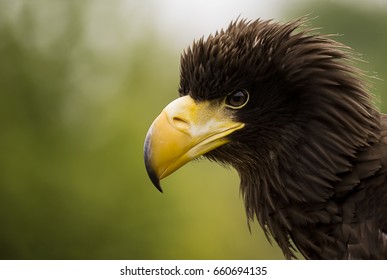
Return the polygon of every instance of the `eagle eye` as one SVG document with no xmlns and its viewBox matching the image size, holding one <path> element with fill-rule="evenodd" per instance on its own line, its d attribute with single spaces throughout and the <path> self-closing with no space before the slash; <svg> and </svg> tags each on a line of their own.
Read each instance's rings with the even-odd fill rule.
<svg viewBox="0 0 387 280">
<path fill-rule="evenodd" d="M 249 99 L 249 93 L 245 90 L 236 90 L 226 96 L 225 102 L 226 106 L 232 109 L 239 109 L 246 105 Z"/>
</svg>

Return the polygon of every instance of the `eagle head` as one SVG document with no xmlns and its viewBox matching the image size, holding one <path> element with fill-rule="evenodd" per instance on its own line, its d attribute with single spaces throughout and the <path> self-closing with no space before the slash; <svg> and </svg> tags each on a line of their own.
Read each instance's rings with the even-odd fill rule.
<svg viewBox="0 0 387 280">
<path fill-rule="evenodd" d="M 343 221 L 340 205 L 336 200 L 345 197 L 352 185 L 342 189 L 335 186 L 353 170 L 355 156 L 363 149 L 378 141 L 379 115 L 375 109 L 360 77 L 360 71 L 353 66 L 351 49 L 325 36 L 314 34 L 304 27 L 306 20 L 300 19 L 284 24 L 261 20 L 252 21 L 240 20 L 231 23 L 228 28 L 194 42 L 181 55 L 179 97 L 167 105 L 151 126 L 146 137 L 144 151 L 146 168 L 153 183 L 161 191 L 159 181 L 190 161 L 201 156 L 225 165 L 230 165 L 237 170 L 241 180 L 240 185 L 249 221 L 256 217 L 266 234 L 270 234 L 280 246 L 287 257 L 293 257 L 294 244 L 306 257 L 320 258 L 319 247 L 324 245 L 328 258 L 341 258 L 344 254 L 344 242 L 317 244 L 315 235 L 317 225 L 335 225 Z M 335 236 L 337 227 L 327 228 L 326 233 Z"/>
</svg>

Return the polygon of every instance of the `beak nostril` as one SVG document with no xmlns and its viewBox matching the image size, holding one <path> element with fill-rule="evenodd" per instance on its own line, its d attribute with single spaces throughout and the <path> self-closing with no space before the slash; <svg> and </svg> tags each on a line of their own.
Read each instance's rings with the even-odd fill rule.
<svg viewBox="0 0 387 280">
<path fill-rule="evenodd" d="M 190 126 L 188 121 L 179 117 L 173 117 L 172 120 L 172 122 L 175 128 L 182 131 L 185 131 L 189 129 L 189 125 Z"/>
</svg>

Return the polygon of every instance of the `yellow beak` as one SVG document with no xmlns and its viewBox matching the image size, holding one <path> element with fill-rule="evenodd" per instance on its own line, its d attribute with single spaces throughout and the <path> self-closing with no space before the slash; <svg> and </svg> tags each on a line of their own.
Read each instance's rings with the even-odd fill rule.
<svg viewBox="0 0 387 280">
<path fill-rule="evenodd" d="M 242 128 L 244 124 L 232 120 L 230 112 L 221 106 L 212 104 L 210 101 L 196 101 L 188 96 L 183 96 L 175 100 L 165 107 L 165 108 L 152 124 L 146 136 L 144 147 L 144 158 L 147 171 L 150 178 L 155 186 L 162 192 L 160 185 L 159 180 L 166 177 L 188 162 L 230 141 L 225 137 L 237 130 Z"/>
</svg>

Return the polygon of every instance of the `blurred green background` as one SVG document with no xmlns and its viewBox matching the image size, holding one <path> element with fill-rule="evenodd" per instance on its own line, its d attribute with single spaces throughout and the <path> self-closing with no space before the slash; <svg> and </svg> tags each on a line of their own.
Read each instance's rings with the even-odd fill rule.
<svg viewBox="0 0 387 280">
<path fill-rule="evenodd" d="M 164 194 L 160 194 L 150 183 L 143 165 L 143 140 L 150 124 L 165 105 L 177 96 L 181 46 L 170 37 L 163 36 L 154 19 L 159 14 L 154 1 L 100 1 L 0 0 L 0 259 L 283 259 L 282 254 L 276 245 L 270 245 L 256 224 L 249 233 L 238 187 L 239 181 L 235 172 L 204 161 L 191 163 L 163 181 Z M 387 63 L 387 6 L 374 1 L 356 5 L 349 1 L 304 2 L 296 1 L 297 5 L 291 5 L 276 18 L 283 21 L 309 13 L 314 27 L 323 27 L 319 33 L 340 34 L 336 39 L 351 46 L 368 62 L 360 65 L 371 76 L 376 76 L 373 90 L 383 111 L 387 109 L 386 93 Z M 259 9 L 251 6 L 256 17 L 263 17 Z M 240 14 L 237 10 L 229 22 Z M 176 25 L 184 26 L 185 22 L 176 22 Z M 205 24 L 206 17 L 198 20 Z"/>
</svg>

